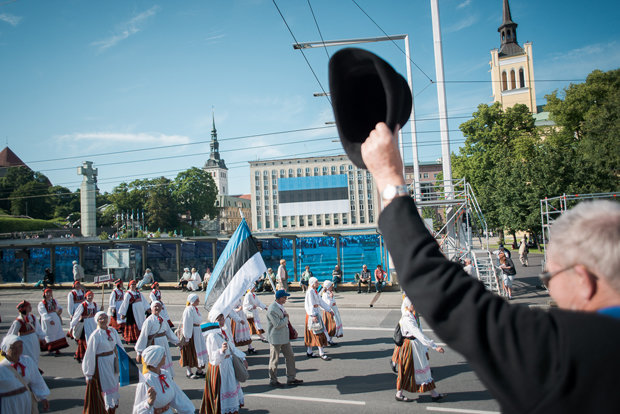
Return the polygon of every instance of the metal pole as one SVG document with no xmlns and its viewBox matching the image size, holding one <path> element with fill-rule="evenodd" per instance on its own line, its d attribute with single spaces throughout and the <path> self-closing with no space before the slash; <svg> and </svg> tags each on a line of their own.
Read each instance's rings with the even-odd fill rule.
<svg viewBox="0 0 620 414">
<path fill-rule="evenodd" d="M 417 146 L 417 133 L 415 117 L 415 108 L 412 81 L 412 74 L 408 34 L 404 38 L 405 46 L 406 62 L 408 83 L 412 94 L 412 107 L 410 117 L 411 138 L 412 146 L 413 179 L 412 183 L 414 187 L 414 199 L 417 201 L 421 200 L 420 193 L 418 149 Z M 405 163 L 403 157 L 403 167 Z"/>
</svg>

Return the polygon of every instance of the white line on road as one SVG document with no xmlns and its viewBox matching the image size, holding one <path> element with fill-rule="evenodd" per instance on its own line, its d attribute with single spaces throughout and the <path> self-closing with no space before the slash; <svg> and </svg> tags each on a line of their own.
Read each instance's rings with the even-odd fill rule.
<svg viewBox="0 0 620 414">
<path fill-rule="evenodd" d="M 347 330 L 357 330 L 374 331 L 378 331 L 393 332 L 395 328 L 390 328 L 370 327 L 353 327 L 345 326 L 344 329 Z M 428 332 L 434 332 L 430 329 L 423 329 L 423 331 Z M 303 328 L 306 326 L 304 325 L 298 325 L 299 327 Z"/>
<path fill-rule="evenodd" d="M 365 401 L 343 400 L 333 399 L 313 398 L 309 397 L 289 396 L 280 395 L 272 394 L 245 394 L 246 397 L 256 397 L 269 398 L 282 399 L 304 401 L 317 402 L 321 402 L 333 404 L 366 405 Z"/>
<path fill-rule="evenodd" d="M 469 409 L 447 408 L 431 407 L 427 407 L 425 408 L 429 411 L 446 412 L 458 413 L 471 414 L 500 414 L 500 412 L 493 411 L 473 410 Z"/>
</svg>

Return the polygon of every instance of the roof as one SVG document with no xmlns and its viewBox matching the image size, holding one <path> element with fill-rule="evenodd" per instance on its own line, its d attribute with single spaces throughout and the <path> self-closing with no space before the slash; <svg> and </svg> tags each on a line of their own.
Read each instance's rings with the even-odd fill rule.
<svg viewBox="0 0 620 414">
<path fill-rule="evenodd" d="M 28 166 L 7 146 L 0 153 L 0 167 L 24 166 Z"/>
</svg>

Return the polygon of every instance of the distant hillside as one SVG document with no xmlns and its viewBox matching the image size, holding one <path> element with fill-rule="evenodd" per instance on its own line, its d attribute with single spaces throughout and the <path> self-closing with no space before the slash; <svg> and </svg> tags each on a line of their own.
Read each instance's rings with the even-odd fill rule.
<svg viewBox="0 0 620 414">
<path fill-rule="evenodd" d="M 59 224 L 51 220 L 30 219 L 24 218 L 18 218 L 10 216 L 0 216 L 0 233 L 5 233 L 27 231 L 38 231 L 46 229 L 55 229 L 60 227 Z"/>
</svg>

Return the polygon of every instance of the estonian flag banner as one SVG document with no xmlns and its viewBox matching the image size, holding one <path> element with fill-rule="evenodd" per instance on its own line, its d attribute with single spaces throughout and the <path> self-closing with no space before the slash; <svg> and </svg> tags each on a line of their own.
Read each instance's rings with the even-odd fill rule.
<svg viewBox="0 0 620 414">
<path fill-rule="evenodd" d="M 226 315 L 230 312 L 234 304 L 246 291 L 266 270 L 266 266 L 254 241 L 246 221 L 243 218 L 240 224 L 232 236 L 218 260 L 210 278 L 205 296 L 204 307 L 208 310 L 216 309 L 220 313 Z"/>
<path fill-rule="evenodd" d="M 116 345 L 117 350 L 118 354 L 119 366 L 120 382 L 120 386 L 126 386 L 132 384 L 136 384 L 144 380 L 142 375 L 139 369 L 134 361 L 128 355 L 122 347 Z"/>
<path fill-rule="evenodd" d="M 349 203 L 347 175 L 341 173 L 340 175 L 318 176 L 314 176 L 291 178 L 279 178 L 278 182 L 279 213 L 280 217 L 289 216 L 340 213 L 348 213 L 350 208 Z"/>
</svg>

